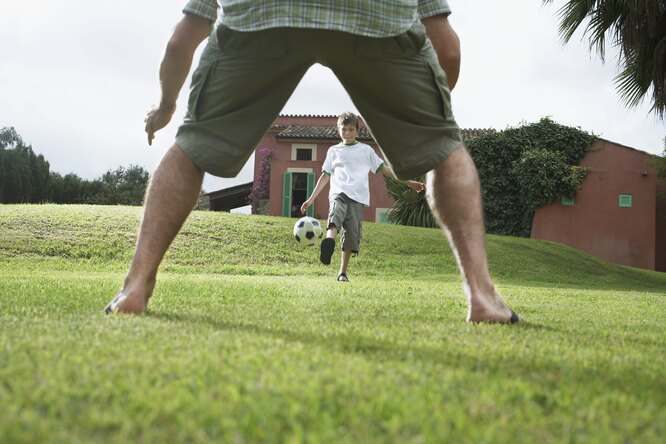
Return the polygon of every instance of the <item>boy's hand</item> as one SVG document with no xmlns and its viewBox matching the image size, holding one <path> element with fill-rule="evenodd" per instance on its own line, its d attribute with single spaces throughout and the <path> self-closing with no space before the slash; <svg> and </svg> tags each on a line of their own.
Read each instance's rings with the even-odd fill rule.
<svg viewBox="0 0 666 444">
<path fill-rule="evenodd" d="M 424 190 L 426 186 L 422 183 L 417 181 L 409 180 L 408 180 L 403 182 L 404 183 L 412 189 L 418 193 Z"/>
<path fill-rule="evenodd" d="M 306 211 L 309 206 L 311 206 L 311 204 L 310 200 L 307 200 L 302 204 L 300 209 L 302 214 L 305 214 Z"/>
</svg>

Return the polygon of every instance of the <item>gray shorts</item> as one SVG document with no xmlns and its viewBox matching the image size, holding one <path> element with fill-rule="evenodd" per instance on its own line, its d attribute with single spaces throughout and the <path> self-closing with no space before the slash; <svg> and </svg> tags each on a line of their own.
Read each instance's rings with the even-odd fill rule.
<svg viewBox="0 0 666 444">
<path fill-rule="evenodd" d="M 362 235 L 362 226 L 364 205 L 350 198 L 344 192 L 330 197 L 329 204 L 329 211 L 327 229 L 333 224 L 341 233 L 341 250 L 350 251 L 357 254 L 360 250 L 360 243 Z"/>
<path fill-rule="evenodd" d="M 293 28 L 276 28 L 253 32 L 238 32 L 219 24 L 211 35 L 192 78 L 187 115 L 177 133 L 176 142 L 193 161 L 206 172 L 223 177 L 234 177 L 244 165 L 311 65 L 319 63 L 331 69 L 349 94 L 397 176 L 402 179 L 418 177 L 437 166 L 462 143 L 460 131 L 451 111 L 450 96 L 446 78 L 422 24 L 418 21 L 410 30 L 397 36 L 386 38 L 372 38 L 336 31 Z"/>
</svg>

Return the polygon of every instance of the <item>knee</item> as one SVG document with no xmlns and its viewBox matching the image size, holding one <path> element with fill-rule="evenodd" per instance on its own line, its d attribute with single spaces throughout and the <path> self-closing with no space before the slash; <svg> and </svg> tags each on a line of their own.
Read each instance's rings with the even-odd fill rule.
<svg viewBox="0 0 666 444">
<path fill-rule="evenodd" d="M 432 178 L 436 180 L 451 179 L 463 183 L 472 183 L 478 181 L 477 170 L 473 159 L 469 153 L 465 145 L 463 143 L 456 149 L 437 166 L 433 171 Z"/>
</svg>

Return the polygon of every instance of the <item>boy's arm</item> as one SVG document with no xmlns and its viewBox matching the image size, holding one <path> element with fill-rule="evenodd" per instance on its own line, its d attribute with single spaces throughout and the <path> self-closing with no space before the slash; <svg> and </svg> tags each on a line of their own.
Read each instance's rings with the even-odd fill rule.
<svg viewBox="0 0 666 444">
<path fill-rule="evenodd" d="M 310 197 L 302 204 L 301 209 L 301 213 L 305 213 L 308 207 L 311 206 L 314 201 L 318 195 L 328 183 L 330 179 L 329 175 L 325 173 L 322 173 L 318 180 L 314 189 Z"/>
<path fill-rule="evenodd" d="M 409 180 L 399 180 L 395 175 L 391 168 L 384 164 L 380 170 L 382 174 L 393 179 L 397 180 L 406 185 L 415 191 L 419 192 L 423 191 L 425 187 L 423 183 L 417 181 Z"/>
</svg>

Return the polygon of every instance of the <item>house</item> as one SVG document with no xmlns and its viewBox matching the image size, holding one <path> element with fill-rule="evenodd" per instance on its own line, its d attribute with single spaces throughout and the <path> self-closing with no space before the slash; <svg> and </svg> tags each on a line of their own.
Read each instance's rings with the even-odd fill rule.
<svg viewBox="0 0 666 444">
<path fill-rule="evenodd" d="M 229 212 L 233 209 L 243 207 L 248 205 L 248 199 L 252 190 L 253 182 L 247 183 L 215 191 L 203 194 L 199 198 L 195 209 L 217 211 Z"/>
<path fill-rule="evenodd" d="M 666 184 L 657 178 L 655 168 L 648 163 L 653 155 L 603 139 L 597 139 L 589 148 L 580 165 L 589 169 L 589 173 L 574 199 L 565 198 L 538 209 L 533 218 L 531 233 L 532 238 L 562 243 L 615 263 L 666 272 Z M 260 205 L 259 213 L 277 216 L 300 217 L 300 205 L 311 194 L 321 170 L 328 148 L 340 141 L 337 131 L 337 116 L 303 115 L 279 115 L 256 149 L 254 168 L 255 183 L 263 174 L 261 167 L 263 156 L 269 151 L 272 156 L 266 180 L 267 197 Z M 381 174 L 370 174 L 371 203 L 364 211 L 364 221 L 385 223 L 388 211 L 395 202 L 387 194 L 384 180 Z M 252 182 L 234 188 L 208 193 L 210 209 L 227 211 L 245 203 L 251 190 Z M 313 206 L 308 209 L 308 215 L 324 220 L 328 212 L 328 184 Z M 361 126 L 359 140 L 373 147 L 384 158 L 366 127 Z M 483 129 L 462 129 L 464 140 L 494 131 Z"/>
<path fill-rule="evenodd" d="M 337 116 L 303 115 L 279 115 L 256 149 L 254 172 L 255 180 L 262 175 L 261 171 L 262 153 L 271 152 L 269 191 L 268 201 L 262 205 L 265 214 L 276 216 L 301 217 L 300 206 L 312 192 L 319 176 L 329 147 L 340 142 L 337 126 Z M 387 213 L 394 204 L 394 200 L 387 194 L 385 182 L 382 174 L 369 174 L 370 204 L 364 211 L 364 221 L 386 223 Z M 307 214 L 320 219 L 326 219 L 328 212 L 328 197 L 329 185 L 327 185 L 317 198 L 314 205 L 309 208 Z M 362 123 L 358 140 L 373 147 L 380 157 L 384 158 L 367 128 Z M 485 133 L 490 130 L 463 130 L 463 136 L 470 137 Z"/>
<path fill-rule="evenodd" d="M 647 162 L 653 155 L 603 139 L 597 139 L 589 148 L 579 165 L 589 168 L 589 173 L 574 199 L 564 198 L 538 209 L 533 218 L 531 233 L 532 238 L 559 242 L 615 263 L 658 271 L 666 271 L 666 184 L 657 178 L 655 168 Z"/>
<path fill-rule="evenodd" d="M 257 178 L 261 174 L 259 170 L 262 158 L 260 154 L 269 149 L 273 156 L 270 165 L 269 197 L 265 207 L 265 213 L 274 216 L 301 217 L 300 206 L 312 192 L 319 176 L 329 147 L 340 142 L 340 137 L 337 130 L 337 116 L 279 115 L 258 146 L 256 151 L 254 177 Z M 364 221 L 384 221 L 386 216 L 394 201 L 387 194 L 384 180 L 382 174 L 371 174 L 369 180 L 371 199 L 371 205 L 364 210 Z M 327 185 L 315 202 L 308 210 L 307 214 L 320 219 L 326 219 L 328 212 L 328 197 L 329 186 Z M 360 130 L 358 140 L 371 146 L 383 158 L 369 132 L 366 126 L 362 126 Z"/>
</svg>

